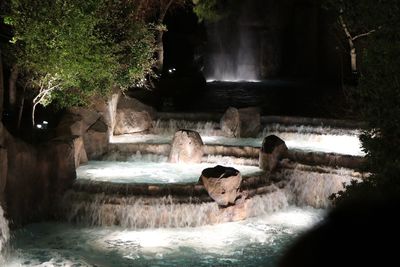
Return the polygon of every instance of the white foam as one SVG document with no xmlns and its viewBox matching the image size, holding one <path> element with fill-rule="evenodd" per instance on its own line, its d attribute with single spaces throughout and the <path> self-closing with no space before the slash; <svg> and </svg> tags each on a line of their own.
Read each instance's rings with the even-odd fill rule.
<svg viewBox="0 0 400 267">
<path fill-rule="evenodd" d="M 164 162 L 132 161 L 125 162 L 117 161 L 89 161 L 88 164 L 80 166 L 77 170 L 77 178 L 101 182 L 126 183 L 151 183 L 155 184 L 160 183 L 196 183 L 205 168 L 214 167 L 216 163 L 188 164 L 176 164 Z M 229 167 L 237 168 L 241 173 L 243 175 L 259 172 L 261 170 L 256 166 L 233 165 Z"/>
</svg>

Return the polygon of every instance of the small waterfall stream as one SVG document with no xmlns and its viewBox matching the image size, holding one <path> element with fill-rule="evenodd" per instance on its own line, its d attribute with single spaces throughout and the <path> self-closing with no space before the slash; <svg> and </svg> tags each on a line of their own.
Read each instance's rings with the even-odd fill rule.
<svg viewBox="0 0 400 267">
<path fill-rule="evenodd" d="M 141 133 L 135 134 L 112 136 L 109 141 L 114 144 L 160 144 L 169 144 L 172 140 L 174 133 L 179 129 L 188 129 L 196 131 L 202 136 L 203 142 L 207 145 L 240 146 L 260 147 L 264 137 L 268 135 L 276 135 L 286 142 L 288 148 L 319 152 L 358 156 L 364 156 L 364 152 L 361 149 L 361 144 L 358 138 L 360 131 L 359 129 L 348 129 L 344 128 L 320 125 L 315 126 L 303 124 L 286 125 L 281 123 L 276 123 L 270 122 L 263 126 L 258 136 L 251 138 L 234 138 L 226 137 L 219 127 L 219 123 L 212 121 L 200 121 L 176 119 L 159 119 L 153 123 L 154 127 L 150 133 L 142 134 Z"/>
<path fill-rule="evenodd" d="M 265 215 L 292 205 L 303 207 L 308 206 L 316 208 L 326 208 L 330 206 L 328 196 L 343 189 L 343 184 L 348 184 L 352 180 L 360 179 L 353 174 L 351 170 L 345 169 L 338 170 L 327 168 L 315 171 L 298 168 L 284 169 L 276 174 L 272 179 L 280 181 L 275 183 L 268 182 L 247 190 L 250 194 L 256 194 L 237 210 L 223 210 L 205 194 L 195 193 L 197 185 L 178 185 L 172 184 L 170 189 L 162 191 L 156 190 L 159 185 L 149 186 L 148 191 L 139 185 L 129 184 L 116 185 L 112 183 L 97 182 L 95 191 L 86 192 L 87 185 L 83 184 L 68 192 L 63 199 L 63 213 L 68 220 L 94 226 L 104 226 L 119 225 L 125 228 L 196 227 L 209 224 L 213 224 L 231 220 L 236 213 L 242 214 L 245 218 Z M 142 194 L 133 195 L 129 192 L 141 190 Z M 163 191 L 172 193 L 165 195 Z M 180 195 L 173 194 L 178 191 Z M 157 192 L 161 192 L 158 197 Z M 247 179 L 256 179 L 252 177 Z M 228 217 L 227 213 L 231 213 Z"/>
<path fill-rule="evenodd" d="M 4 212 L 0 204 L 0 264 L 4 264 L 4 260 L 3 255 L 4 252 L 10 237 L 10 235 L 8 223 L 7 219 L 4 216 Z"/>
</svg>

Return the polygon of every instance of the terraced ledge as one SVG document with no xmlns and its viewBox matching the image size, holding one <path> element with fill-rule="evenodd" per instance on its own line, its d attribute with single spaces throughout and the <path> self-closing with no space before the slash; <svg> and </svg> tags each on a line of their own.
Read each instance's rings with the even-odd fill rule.
<svg viewBox="0 0 400 267">
<path fill-rule="evenodd" d="M 109 195 L 115 194 L 121 196 L 121 197 L 128 196 L 157 197 L 172 196 L 180 203 L 190 202 L 197 198 L 204 202 L 210 202 L 212 201 L 203 185 L 199 183 L 197 184 L 127 184 L 92 181 L 84 179 L 77 179 L 73 186 L 73 190 L 76 192 L 83 192 L 91 194 L 103 193 Z M 241 188 L 243 191 L 256 190 L 251 195 L 255 194 L 257 188 L 271 184 L 272 179 L 266 175 L 266 173 L 260 171 L 260 172 L 253 175 L 243 177 Z M 259 193 L 263 193 L 260 190 Z"/>
<path fill-rule="evenodd" d="M 293 149 L 288 151 L 288 158 L 291 160 L 296 162 L 313 166 L 321 166 L 340 167 L 352 169 L 357 169 L 361 167 L 365 160 L 365 158 L 360 156 L 344 155 L 332 153 L 314 152 L 310 152 L 299 150 L 295 150 Z"/>
<path fill-rule="evenodd" d="M 316 166 L 318 165 L 334 167 L 341 167 L 355 169 L 359 169 L 365 160 L 365 157 L 331 153 L 317 152 L 310 152 L 302 150 L 290 149 L 287 156 L 291 160 L 304 164 Z M 249 162 L 249 165 L 253 165 L 257 164 L 259 155 L 259 148 L 247 146 L 234 146 L 212 145 L 204 145 L 204 154 L 203 161 L 205 161 L 212 162 L 212 157 L 216 156 L 227 157 L 232 157 L 234 161 L 241 162 Z M 126 158 L 137 153 L 146 154 L 155 154 L 164 156 L 168 156 L 171 148 L 171 144 L 156 144 L 134 143 L 130 143 L 128 144 L 110 144 L 110 152 L 114 151 L 118 151 L 118 152 L 122 158 Z"/>
</svg>

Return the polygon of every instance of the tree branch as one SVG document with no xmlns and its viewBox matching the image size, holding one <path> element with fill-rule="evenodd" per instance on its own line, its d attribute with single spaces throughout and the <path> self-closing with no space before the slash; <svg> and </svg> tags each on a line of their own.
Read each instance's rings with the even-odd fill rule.
<svg viewBox="0 0 400 267">
<path fill-rule="evenodd" d="M 354 41 L 359 38 L 362 37 L 367 36 L 377 31 L 374 29 L 370 31 L 365 33 L 360 34 L 354 37 L 353 36 L 353 41 Z"/>
<path fill-rule="evenodd" d="M 171 5 L 174 1 L 175 0 L 168 0 L 167 4 L 164 7 L 161 2 L 160 5 L 160 10 L 159 23 L 163 23 L 163 21 L 165 17 L 167 12 Z"/>
<path fill-rule="evenodd" d="M 339 17 L 339 21 L 346 35 L 349 40 L 353 40 L 353 38 L 347 26 L 347 25 L 344 20 L 342 16 L 340 15 Z"/>
<path fill-rule="evenodd" d="M 32 124 L 34 127 L 35 123 L 35 114 L 36 106 L 42 102 L 53 90 L 57 89 L 60 84 L 58 83 L 53 85 L 53 81 L 54 82 L 57 80 L 54 78 L 50 78 L 46 87 L 45 88 L 44 82 L 45 78 L 46 80 L 47 74 L 44 79 L 40 81 L 39 85 L 40 85 L 39 93 L 38 94 L 33 100 L 32 117 Z"/>
</svg>

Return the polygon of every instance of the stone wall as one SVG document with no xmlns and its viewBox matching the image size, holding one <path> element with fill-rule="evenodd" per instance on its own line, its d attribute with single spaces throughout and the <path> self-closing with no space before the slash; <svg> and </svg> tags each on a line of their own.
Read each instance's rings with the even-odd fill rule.
<svg viewBox="0 0 400 267">
<path fill-rule="evenodd" d="M 0 196 L 3 201 L 2 205 L 12 226 L 18 226 L 31 222 L 43 220 L 50 217 L 55 207 L 56 200 L 63 195 L 64 191 L 72 186 L 73 181 L 76 177 L 75 166 L 75 153 L 74 142 L 75 138 L 66 138 L 56 139 L 39 146 L 34 146 L 12 137 L 5 129 L 0 132 L 0 140 L 2 140 L 0 152 L 1 165 L 0 180 Z M 0 121 L 0 129 L 3 125 Z"/>
</svg>

